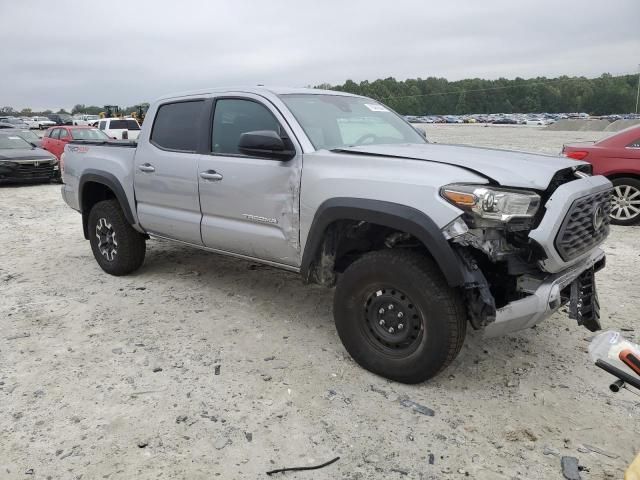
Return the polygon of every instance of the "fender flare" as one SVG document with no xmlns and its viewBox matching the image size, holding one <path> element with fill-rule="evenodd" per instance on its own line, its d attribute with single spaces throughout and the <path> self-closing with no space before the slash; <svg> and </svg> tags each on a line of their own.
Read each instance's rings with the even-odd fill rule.
<svg viewBox="0 0 640 480">
<path fill-rule="evenodd" d="M 121 207 L 127 221 L 132 225 L 136 223 L 135 218 L 130 208 L 124 189 L 118 179 L 112 174 L 105 171 L 93 169 L 87 169 L 80 178 L 78 188 L 80 204 L 80 209 L 83 219 L 83 228 L 86 238 L 88 239 L 87 225 L 89 212 L 83 209 L 85 190 L 86 183 L 96 183 L 101 184 L 109 188 L 114 194 Z"/>
<path fill-rule="evenodd" d="M 462 286 L 465 282 L 463 270 L 456 254 L 434 221 L 426 214 L 412 207 L 385 201 L 345 197 L 338 197 L 324 201 L 317 210 L 310 228 L 301 264 L 301 272 L 304 278 L 308 278 L 310 268 L 321 246 L 327 227 L 336 220 L 345 220 L 364 221 L 388 227 L 408 233 L 417 238 L 428 250 L 439 267 L 449 285 L 453 287 Z"/>
</svg>

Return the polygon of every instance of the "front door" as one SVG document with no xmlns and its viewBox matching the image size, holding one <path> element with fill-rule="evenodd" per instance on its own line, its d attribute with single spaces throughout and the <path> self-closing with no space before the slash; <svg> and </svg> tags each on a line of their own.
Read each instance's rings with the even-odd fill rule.
<svg viewBox="0 0 640 480">
<path fill-rule="evenodd" d="M 212 134 L 208 155 L 200 156 L 198 164 L 200 200 L 202 213 L 202 238 L 205 246 L 223 251 L 297 267 L 300 262 L 299 231 L 299 192 L 301 169 L 301 149 L 296 145 L 297 154 L 293 159 L 286 161 L 254 157 L 241 154 L 238 149 L 238 142 L 243 132 L 271 130 L 291 139 L 295 138 L 278 111 L 257 95 L 243 94 L 238 96 L 215 98 Z"/>
<path fill-rule="evenodd" d="M 202 244 L 200 232 L 201 213 L 198 192 L 198 164 L 201 156 L 198 152 L 202 129 L 208 125 L 204 99 L 174 102 L 160 105 L 155 116 L 152 129 L 144 134 L 150 138 L 143 138 L 138 144 L 134 160 L 134 182 L 138 216 L 141 226 L 150 233 L 198 245 Z"/>
<path fill-rule="evenodd" d="M 71 133 L 65 128 L 60 129 L 59 140 L 55 140 L 54 145 L 55 150 L 51 152 L 59 159 L 64 151 L 65 146 L 68 142 L 72 140 Z"/>
</svg>

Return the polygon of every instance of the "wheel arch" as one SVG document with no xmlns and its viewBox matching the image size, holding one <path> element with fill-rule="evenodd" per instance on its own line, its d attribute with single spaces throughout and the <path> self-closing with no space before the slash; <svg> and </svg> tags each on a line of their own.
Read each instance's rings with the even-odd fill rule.
<svg viewBox="0 0 640 480">
<path fill-rule="evenodd" d="M 618 172 L 614 173 L 605 175 L 607 179 L 612 180 L 623 178 L 631 178 L 635 180 L 639 180 L 640 182 L 640 172 Z"/>
<path fill-rule="evenodd" d="M 426 214 L 412 207 L 400 204 L 378 200 L 344 197 L 328 199 L 320 205 L 315 214 L 310 228 L 301 263 L 301 273 L 305 281 L 309 282 L 327 244 L 328 235 L 332 226 L 342 221 L 364 222 L 374 225 L 409 234 L 420 242 L 433 258 L 449 285 L 454 287 L 464 285 L 464 274 L 458 258 L 436 223 Z"/>
<path fill-rule="evenodd" d="M 83 230 L 85 239 L 89 239 L 88 232 L 88 216 L 90 211 L 93 206 L 100 201 L 113 198 L 117 200 L 128 222 L 132 225 L 136 223 L 134 215 L 130 208 L 124 189 L 119 181 L 113 174 L 103 171 L 91 169 L 87 169 L 80 178 L 78 190 L 79 191 L 80 209 L 83 221 Z"/>
</svg>

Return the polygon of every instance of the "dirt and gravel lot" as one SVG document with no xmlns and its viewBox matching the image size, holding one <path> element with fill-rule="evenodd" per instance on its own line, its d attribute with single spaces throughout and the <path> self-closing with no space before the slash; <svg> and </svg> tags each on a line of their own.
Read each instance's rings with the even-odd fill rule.
<svg viewBox="0 0 640 480">
<path fill-rule="evenodd" d="M 306 466 L 341 457 L 337 463 L 318 471 L 280 474 L 289 479 L 559 479 L 561 456 L 578 457 L 584 479 L 618 478 L 640 448 L 640 402 L 628 392 L 609 393 L 610 377 L 593 367 L 585 351 L 592 334 L 559 314 L 534 329 L 487 341 L 477 332 L 470 332 L 459 357 L 440 377 L 416 387 L 393 383 L 362 370 L 347 356 L 334 330 L 331 309 L 332 290 L 303 286 L 296 275 L 155 240 L 149 242 L 146 263 L 135 275 L 117 278 L 104 274 L 93 259 L 88 243 L 82 237 L 80 216 L 64 205 L 57 185 L 0 187 L 0 479 L 144 479 L 148 478 L 231 479 L 267 478 L 264 472 L 282 466 Z M 615 329 L 626 328 L 629 339 L 640 340 L 638 274 L 640 259 L 637 243 L 640 228 L 613 227 L 606 248 L 609 266 L 598 275 L 604 326 Z M 532 127 L 426 126 L 432 140 L 557 153 L 563 142 L 598 139 L 605 133 L 546 131 Z M 421 414 L 406 399 L 434 410 L 434 416 Z"/>
</svg>

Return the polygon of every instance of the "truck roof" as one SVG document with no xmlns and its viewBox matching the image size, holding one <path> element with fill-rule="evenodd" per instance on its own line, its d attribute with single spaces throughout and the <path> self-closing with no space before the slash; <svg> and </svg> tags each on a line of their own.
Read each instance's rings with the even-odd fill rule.
<svg viewBox="0 0 640 480">
<path fill-rule="evenodd" d="M 345 96 L 358 96 L 348 93 L 339 91 L 308 88 L 280 87 L 250 86 L 240 86 L 236 87 L 220 87 L 182 92 L 163 96 L 155 100 L 160 101 L 169 99 L 227 92 L 236 92 L 251 93 L 259 95 L 271 94 L 272 95 L 297 94 L 323 94 Z"/>
</svg>

